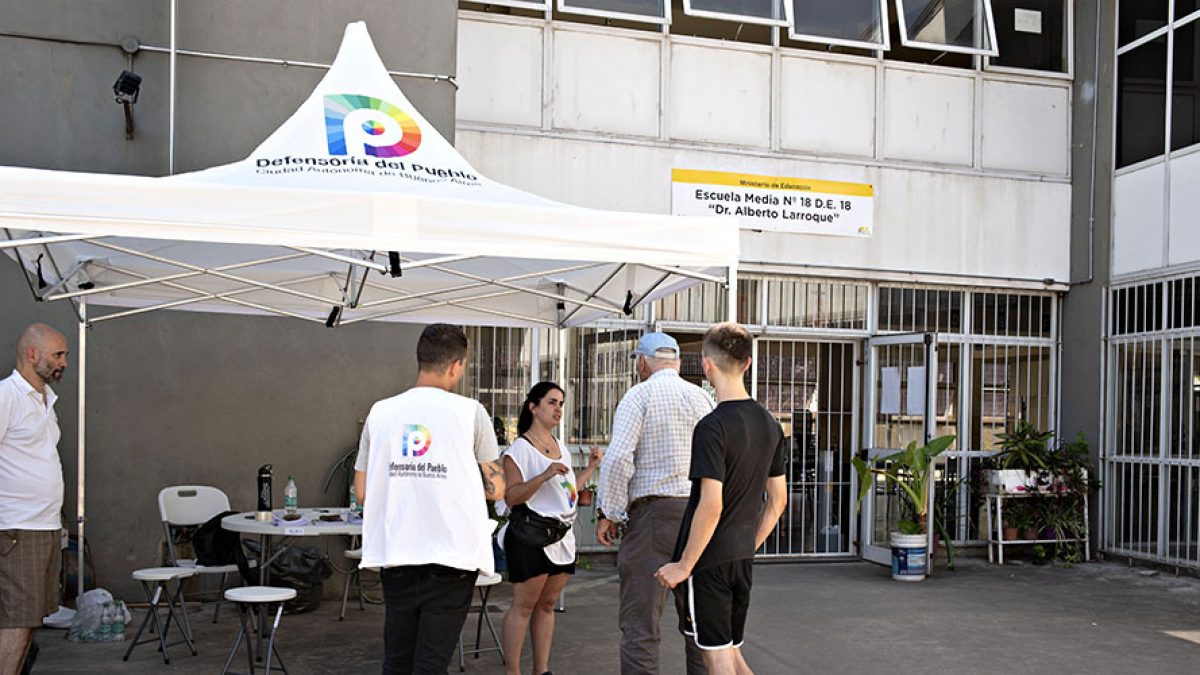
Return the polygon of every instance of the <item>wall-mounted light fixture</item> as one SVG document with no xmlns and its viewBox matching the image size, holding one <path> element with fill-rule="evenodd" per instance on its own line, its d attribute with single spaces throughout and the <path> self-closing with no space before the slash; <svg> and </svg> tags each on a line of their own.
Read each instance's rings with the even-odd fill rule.
<svg viewBox="0 0 1200 675">
<path fill-rule="evenodd" d="M 123 105 L 126 124 L 126 140 L 133 140 L 134 125 L 132 107 L 137 101 L 140 93 L 140 86 L 142 82 L 142 77 L 128 70 L 123 70 L 112 87 L 116 102 Z"/>
</svg>

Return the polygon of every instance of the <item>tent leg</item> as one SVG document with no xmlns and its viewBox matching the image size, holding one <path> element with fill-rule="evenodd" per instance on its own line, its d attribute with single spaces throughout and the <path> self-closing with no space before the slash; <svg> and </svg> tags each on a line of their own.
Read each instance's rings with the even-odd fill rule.
<svg viewBox="0 0 1200 675">
<path fill-rule="evenodd" d="M 727 282 L 727 299 L 728 303 L 727 310 L 727 322 L 738 322 L 737 310 L 738 294 L 738 284 L 737 269 L 735 265 L 731 265 L 728 269 Z"/>
<path fill-rule="evenodd" d="M 77 529 L 78 533 L 77 598 L 81 598 L 85 590 L 85 474 L 86 371 L 87 345 L 87 297 L 80 297 L 78 306 L 80 318 L 78 340 L 78 358 L 77 447 Z"/>
</svg>

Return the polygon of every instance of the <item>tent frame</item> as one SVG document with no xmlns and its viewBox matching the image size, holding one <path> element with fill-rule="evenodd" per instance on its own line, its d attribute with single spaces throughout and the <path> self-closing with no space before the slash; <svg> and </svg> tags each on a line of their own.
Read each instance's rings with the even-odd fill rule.
<svg viewBox="0 0 1200 675">
<path fill-rule="evenodd" d="M 400 271 L 424 267 L 468 281 L 462 284 L 408 294 L 365 278 L 368 272 L 392 273 L 390 268 L 367 257 L 361 258 L 327 250 L 294 246 L 284 247 L 289 253 L 213 267 L 206 267 L 118 245 L 101 235 L 64 234 L 17 238 L 6 228 L 7 241 L 0 241 L 0 251 L 13 248 L 35 301 L 70 301 L 78 318 L 77 504 L 76 527 L 79 540 L 79 570 L 83 570 L 85 531 L 87 333 L 92 324 L 163 310 L 176 309 L 201 302 L 216 301 L 249 310 L 334 326 L 395 317 L 439 306 L 454 306 L 526 325 L 556 328 L 561 346 L 569 320 L 584 308 L 607 313 L 629 313 L 671 278 L 720 283 L 728 289 L 727 321 L 737 321 L 737 265 L 729 263 L 725 278 L 678 267 L 641 263 L 618 263 L 594 290 L 557 282 L 554 292 L 517 283 L 533 278 L 541 278 L 612 264 L 607 261 L 582 261 L 547 270 L 491 278 L 451 267 L 455 263 L 486 257 L 477 255 L 447 255 L 418 259 L 400 256 Z M 185 271 L 153 276 L 94 259 L 79 261 L 62 273 L 47 245 L 77 241 Z M 319 257 L 348 264 L 348 272 L 308 275 L 277 283 L 260 282 L 230 272 L 238 270 L 308 257 Z M 193 297 L 89 316 L 90 297 L 154 285 L 192 293 Z M 619 273 L 634 264 L 662 273 L 653 284 L 623 307 L 597 296 Z M 559 307 L 554 321 L 478 305 L 483 300 L 523 293 L 555 301 Z M 242 294 L 265 291 L 297 298 L 332 309 L 327 319 L 310 316 L 279 306 L 241 299 Z M 37 288 L 44 280 L 33 279 L 20 254 L 22 249 L 42 247 L 58 278 L 44 288 Z M 128 282 L 67 291 L 65 285 L 92 267 L 135 278 Z M 328 278 L 344 281 L 340 298 L 319 296 L 290 287 Z M 184 280 L 208 276 L 234 283 L 241 287 L 215 293 L 179 283 Z M 420 304 L 342 319 L 346 309 L 365 309 L 416 301 Z M 365 303 L 357 302 L 363 288 L 370 288 L 391 294 Z M 78 594 L 84 593 L 84 574 L 78 574 Z M 471 294 L 452 298 L 437 297 L 464 292 Z"/>
</svg>

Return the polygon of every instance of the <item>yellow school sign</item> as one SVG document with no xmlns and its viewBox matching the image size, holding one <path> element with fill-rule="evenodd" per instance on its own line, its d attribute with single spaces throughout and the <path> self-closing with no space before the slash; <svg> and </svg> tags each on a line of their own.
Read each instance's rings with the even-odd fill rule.
<svg viewBox="0 0 1200 675">
<path fill-rule="evenodd" d="M 871 237 L 873 229 L 874 187 L 867 184 L 676 168 L 672 170 L 672 212 L 676 215 L 731 215 L 739 217 L 743 229 L 840 236 Z"/>
</svg>

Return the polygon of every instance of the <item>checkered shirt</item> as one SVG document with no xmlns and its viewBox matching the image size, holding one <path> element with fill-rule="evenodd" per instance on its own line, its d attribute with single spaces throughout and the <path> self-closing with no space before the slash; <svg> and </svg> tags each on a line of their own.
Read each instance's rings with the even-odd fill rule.
<svg viewBox="0 0 1200 675">
<path fill-rule="evenodd" d="M 703 389 L 682 379 L 676 370 L 668 368 L 657 371 L 645 381 L 632 387 L 621 400 L 616 411 L 611 438 L 600 469 L 598 503 L 607 519 L 620 523 L 628 519 L 628 506 L 638 498 L 648 496 L 687 497 L 691 489 L 689 474 L 693 431 L 698 421 L 714 409 L 714 401 Z"/>
</svg>

